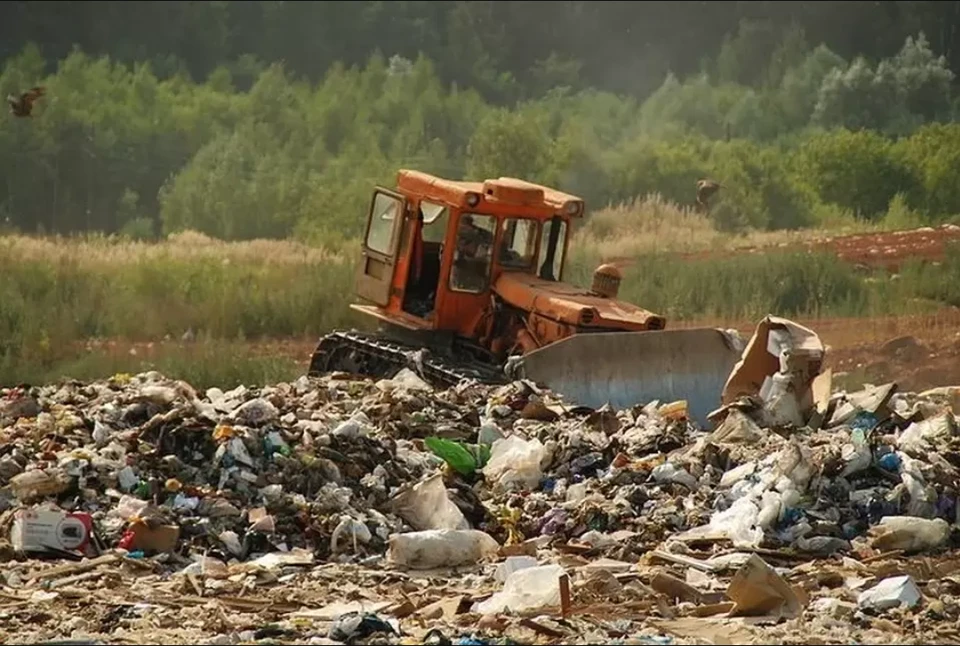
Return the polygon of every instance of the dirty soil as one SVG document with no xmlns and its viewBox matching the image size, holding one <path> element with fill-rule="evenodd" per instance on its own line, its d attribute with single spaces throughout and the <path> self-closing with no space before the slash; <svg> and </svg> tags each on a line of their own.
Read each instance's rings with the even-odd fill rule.
<svg viewBox="0 0 960 646">
<path fill-rule="evenodd" d="M 909 259 L 920 259 L 930 261 L 939 261 L 943 259 L 949 246 L 960 241 L 960 225 L 946 224 L 935 228 L 931 227 L 891 232 L 860 234 L 832 237 L 815 237 L 800 243 L 764 247 L 746 246 L 731 250 L 694 252 L 680 255 L 684 258 L 693 259 L 724 257 L 746 254 L 757 254 L 790 251 L 833 251 L 840 259 L 862 267 L 884 269 L 895 272 Z"/>
</svg>

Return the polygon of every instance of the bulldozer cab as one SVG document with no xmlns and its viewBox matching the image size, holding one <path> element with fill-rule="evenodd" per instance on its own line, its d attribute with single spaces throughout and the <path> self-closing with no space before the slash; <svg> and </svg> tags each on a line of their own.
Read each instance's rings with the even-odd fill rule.
<svg viewBox="0 0 960 646">
<path fill-rule="evenodd" d="M 355 309 L 388 323 L 415 330 L 444 330 L 470 337 L 474 335 L 480 314 L 490 305 L 490 289 L 502 272 L 523 272 L 551 281 L 561 280 L 567 246 L 570 216 L 582 215 L 583 202 L 575 197 L 515 179 L 503 178 L 482 183 L 449 181 L 415 171 L 400 170 L 395 189 L 377 187 L 373 193 L 357 279 L 357 294 L 374 305 L 354 305 Z"/>
</svg>

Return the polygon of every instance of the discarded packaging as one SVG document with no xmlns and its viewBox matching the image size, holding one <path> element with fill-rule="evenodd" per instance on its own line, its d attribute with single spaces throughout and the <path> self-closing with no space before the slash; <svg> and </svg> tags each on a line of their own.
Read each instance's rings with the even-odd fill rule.
<svg viewBox="0 0 960 646">
<path fill-rule="evenodd" d="M 161 553 L 175 551 L 180 534 L 180 527 L 173 525 L 153 525 L 143 522 L 135 522 L 128 529 L 118 546 L 124 549 L 149 553 Z"/>
<path fill-rule="evenodd" d="M 778 574 L 758 556 L 752 554 L 749 559 L 736 573 L 727 590 L 727 596 L 736 604 L 731 612 L 731 616 L 772 616 L 790 618 L 798 616 L 807 602 L 806 596 L 785 582 L 782 577 Z"/>
<path fill-rule="evenodd" d="M 427 569 L 475 564 L 496 554 L 500 546 L 489 534 L 476 530 L 454 530 L 444 529 L 413 532 L 392 535 L 389 540 L 388 560 L 398 566 L 404 566 L 415 569 Z"/>
<path fill-rule="evenodd" d="M 911 576 L 905 575 L 885 579 L 873 587 L 861 593 L 858 598 L 858 604 L 862 609 L 884 610 L 901 606 L 911 608 L 917 605 L 922 598 L 922 594 Z"/>
<path fill-rule="evenodd" d="M 544 458 L 544 448 L 538 439 L 527 441 L 517 436 L 512 436 L 493 442 L 490 458 L 483 470 L 483 474 L 488 480 L 506 488 L 532 489 L 537 487 L 542 477 L 541 464 Z"/>
<path fill-rule="evenodd" d="M 43 553 L 56 551 L 83 552 L 89 543 L 93 527 L 91 514 L 82 512 L 70 513 L 57 509 L 33 508 L 18 510 L 14 515 L 10 539 L 14 549 L 21 552 L 39 552 Z"/>
<path fill-rule="evenodd" d="M 508 612 L 518 613 L 550 607 L 560 607 L 560 577 L 565 574 L 564 568 L 558 565 L 544 565 L 516 570 L 507 578 L 502 590 L 486 600 L 476 605 L 475 611 L 481 614 L 503 613 Z"/>
<path fill-rule="evenodd" d="M 933 519 L 927 519 L 905 516 L 888 516 L 881 519 L 879 523 L 871 530 L 874 536 L 871 544 L 873 548 L 884 552 L 898 550 L 911 553 L 935 549 L 945 544 L 949 537 L 950 528 L 947 522 L 941 518 Z"/>
</svg>

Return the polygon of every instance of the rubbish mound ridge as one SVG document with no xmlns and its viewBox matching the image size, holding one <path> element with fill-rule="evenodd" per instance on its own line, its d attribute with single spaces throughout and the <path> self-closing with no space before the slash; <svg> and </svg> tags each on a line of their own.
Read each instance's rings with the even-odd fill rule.
<svg viewBox="0 0 960 646">
<path fill-rule="evenodd" d="M 960 453 L 956 409 L 960 388 L 902 394 L 893 383 L 823 398 L 804 412 L 804 424 L 772 423 L 769 401 L 744 395 L 716 412 L 714 429 L 702 429 L 687 419 L 684 402 L 651 402 L 625 410 L 576 408 L 527 380 L 496 387 L 466 383 L 440 392 L 406 369 L 390 380 L 369 380 L 338 374 L 257 388 L 198 391 L 155 372 L 88 383 L 73 382 L 0 390 L 0 607 L 12 644 L 65 638 L 142 643 L 236 643 L 266 640 L 293 643 L 740 643 L 761 642 L 808 643 L 812 633 L 823 639 L 917 643 L 957 636 L 960 558 L 956 558 Z"/>
</svg>

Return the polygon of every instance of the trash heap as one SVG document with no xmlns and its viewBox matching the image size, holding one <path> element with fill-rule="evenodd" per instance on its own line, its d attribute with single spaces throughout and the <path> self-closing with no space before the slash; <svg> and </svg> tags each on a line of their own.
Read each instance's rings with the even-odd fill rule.
<svg viewBox="0 0 960 646">
<path fill-rule="evenodd" d="M 0 615 L 28 641 L 95 635 L 106 644 L 119 625 L 126 641 L 155 641 L 160 627 L 174 640 L 237 643 L 279 638 L 298 643 L 741 643 L 770 641 L 809 643 L 811 629 L 826 639 L 909 642 L 950 637 L 960 619 L 960 559 L 950 552 L 957 544 L 960 388 L 904 394 L 892 382 L 849 394 L 832 392 L 830 370 L 823 370 L 824 348 L 812 330 L 769 316 L 759 323 L 704 430 L 687 419 L 685 402 L 648 402 L 626 410 L 580 408 L 525 380 L 498 387 L 467 384 L 437 392 L 408 369 L 389 380 L 365 380 L 340 374 L 259 388 L 196 390 L 155 372 L 0 391 Z"/>
</svg>

